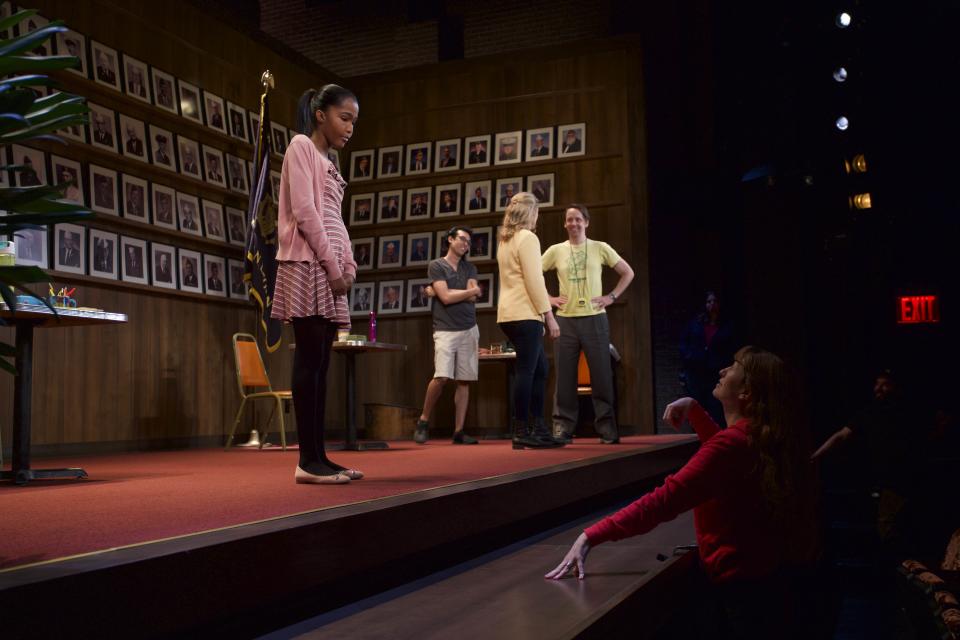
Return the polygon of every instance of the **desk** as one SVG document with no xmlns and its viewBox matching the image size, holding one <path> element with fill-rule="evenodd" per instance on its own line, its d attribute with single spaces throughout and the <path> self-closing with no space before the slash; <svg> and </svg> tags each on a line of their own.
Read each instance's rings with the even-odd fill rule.
<svg viewBox="0 0 960 640">
<path fill-rule="evenodd" d="M 512 437 L 512 420 L 514 408 L 514 385 L 516 353 L 511 351 L 504 353 L 481 353 L 479 356 L 479 363 L 501 363 L 506 365 L 507 374 L 506 378 L 507 396 L 506 426 L 501 434 L 505 437 Z"/>
<path fill-rule="evenodd" d="M 16 345 L 15 364 L 13 433 L 11 471 L 0 471 L 0 479 L 12 479 L 19 485 L 23 485 L 34 479 L 66 477 L 78 478 L 87 477 L 86 472 L 80 468 L 56 469 L 30 469 L 31 410 L 33 334 L 35 328 L 71 327 L 104 324 L 115 324 L 128 322 L 125 314 L 73 309 L 58 309 L 56 315 L 47 306 L 18 304 L 14 313 L 4 304 L 0 302 L 0 316 L 6 323 L 14 326 L 16 330 Z"/>
</svg>

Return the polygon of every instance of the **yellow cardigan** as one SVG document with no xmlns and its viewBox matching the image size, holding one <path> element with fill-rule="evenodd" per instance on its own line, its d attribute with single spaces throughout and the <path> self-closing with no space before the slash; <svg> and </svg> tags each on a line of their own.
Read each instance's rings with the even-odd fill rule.
<svg viewBox="0 0 960 640">
<path fill-rule="evenodd" d="M 501 241 L 498 247 L 499 281 L 499 296 L 497 316 L 497 323 L 524 320 L 543 321 L 543 314 L 551 309 L 542 269 L 540 241 L 537 236 L 529 230 L 521 229 L 508 241 Z"/>
</svg>

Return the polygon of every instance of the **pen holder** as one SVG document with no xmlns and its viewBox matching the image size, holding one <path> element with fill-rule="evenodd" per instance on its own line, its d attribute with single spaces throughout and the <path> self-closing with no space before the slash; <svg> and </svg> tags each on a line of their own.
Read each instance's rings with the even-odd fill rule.
<svg viewBox="0 0 960 640">
<path fill-rule="evenodd" d="M 58 308 L 75 308 L 78 306 L 76 300 L 71 297 L 63 295 L 56 295 L 52 296 L 49 296 L 49 301 L 52 306 Z"/>
</svg>

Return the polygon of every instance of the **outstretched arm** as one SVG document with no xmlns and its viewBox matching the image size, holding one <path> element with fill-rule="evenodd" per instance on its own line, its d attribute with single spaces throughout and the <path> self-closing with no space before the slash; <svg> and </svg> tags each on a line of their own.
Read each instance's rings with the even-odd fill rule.
<svg viewBox="0 0 960 640">
<path fill-rule="evenodd" d="M 853 431 L 849 426 L 844 426 L 828 438 L 811 456 L 811 461 L 814 461 L 847 441 L 853 435 Z"/>
</svg>

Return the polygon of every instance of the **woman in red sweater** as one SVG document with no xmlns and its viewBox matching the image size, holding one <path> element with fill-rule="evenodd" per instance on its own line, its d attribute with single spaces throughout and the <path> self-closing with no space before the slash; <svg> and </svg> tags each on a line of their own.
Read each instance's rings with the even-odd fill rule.
<svg viewBox="0 0 960 640">
<path fill-rule="evenodd" d="M 688 419 L 701 440 L 701 448 L 679 472 L 667 477 L 662 486 L 582 532 L 561 563 L 544 577 L 558 580 L 573 570 L 581 580 L 585 575 L 585 560 L 590 549 L 599 544 L 645 533 L 693 508 L 701 566 L 709 582 L 719 586 L 719 596 L 736 592 L 738 602 L 720 602 L 728 618 L 745 618 L 742 605 L 759 607 L 754 596 L 763 595 L 763 607 L 782 604 L 767 597 L 784 584 L 783 575 L 790 569 L 811 563 L 815 549 L 814 485 L 806 436 L 791 398 L 794 385 L 782 360 L 772 353 L 750 346 L 739 349 L 731 365 L 722 370 L 713 394 L 722 403 L 728 428 L 723 431 L 694 399 L 684 397 L 667 406 L 663 419 L 676 428 Z M 758 623 L 753 610 L 746 618 Z"/>
</svg>

